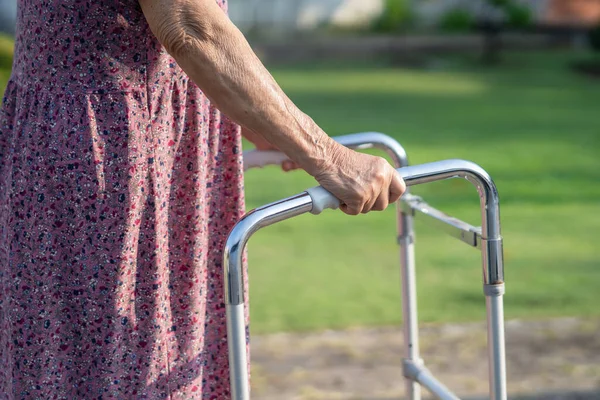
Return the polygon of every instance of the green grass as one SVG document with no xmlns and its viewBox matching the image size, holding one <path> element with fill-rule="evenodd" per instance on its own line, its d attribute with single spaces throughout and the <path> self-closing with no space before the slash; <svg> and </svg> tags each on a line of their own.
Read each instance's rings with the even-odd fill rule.
<svg viewBox="0 0 600 400">
<path fill-rule="evenodd" d="M 292 99 L 331 135 L 372 130 L 394 135 L 405 147 L 413 164 L 451 158 L 470 159 L 487 169 L 497 183 L 501 197 L 507 288 L 506 317 L 534 318 L 569 315 L 600 316 L 600 234 L 600 82 L 572 75 L 565 67 L 572 54 L 510 54 L 505 65 L 490 69 L 476 68 L 458 61 L 441 71 L 422 71 L 389 68 L 371 63 L 356 66 L 324 65 L 273 69 L 274 75 Z M 253 332 L 303 330 L 400 323 L 400 284 L 393 210 L 350 218 L 338 212 L 327 212 L 317 217 L 308 215 L 270 227 L 258 232 L 249 245 L 252 325 Z M 430 322 L 476 320 L 484 318 L 480 257 L 477 251 L 420 223 L 417 227 L 417 275 L 420 320 Z M 293 194 L 315 184 L 303 172 L 285 174 L 273 168 L 248 172 L 246 180 L 247 200 L 249 209 Z M 466 181 L 454 180 L 418 187 L 413 190 L 443 210 L 479 226 L 477 193 Z M 8 79 L 10 63 L 2 62 L 0 69 L 0 92 Z M 0 51 L 10 55 L 10 43 L 0 38 Z"/>
<path fill-rule="evenodd" d="M 4 35 L 0 35 L 0 99 L 3 96 L 5 87 L 10 75 L 10 71 L 12 62 L 13 52 L 13 43 L 12 39 Z"/>
<path fill-rule="evenodd" d="M 450 158 L 465 158 L 481 164 L 492 176 L 500 189 L 507 283 L 506 316 L 532 318 L 569 315 L 600 315 L 600 251 L 597 242 L 600 230 L 600 82 L 569 74 L 566 64 L 573 57 L 562 54 L 511 55 L 503 67 L 488 69 L 470 67 L 459 63 L 437 72 L 379 67 L 323 67 L 274 69 L 274 75 L 292 99 L 331 135 L 372 130 L 394 135 L 405 147 L 413 164 Z M 331 211 L 319 217 L 307 216 L 259 231 L 249 246 L 252 317 L 254 332 L 334 328 L 360 325 L 399 323 L 401 310 L 394 212 L 390 211 L 352 218 Z M 484 319 L 485 308 L 481 285 L 480 253 L 424 225 L 417 224 L 417 272 L 420 321 L 436 322 Z M 414 188 L 416 192 L 441 209 L 479 226 L 477 191 L 464 181 L 453 180 Z M 284 174 L 274 169 L 249 172 L 246 181 L 249 208 L 292 194 L 315 183 L 301 173 Z"/>
</svg>

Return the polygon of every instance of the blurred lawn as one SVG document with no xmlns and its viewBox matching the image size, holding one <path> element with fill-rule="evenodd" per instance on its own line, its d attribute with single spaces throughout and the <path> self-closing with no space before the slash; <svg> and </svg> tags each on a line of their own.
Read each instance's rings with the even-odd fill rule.
<svg viewBox="0 0 600 400">
<path fill-rule="evenodd" d="M 481 164 L 492 175 L 500 190 L 507 280 L 506 311 L 507 318 L 575 315 L 582 316 L 600 315 L 600 245 L 600 82 L 575 76 L 566 70 L 569 54 L 533 54 L 511 55 L 502 67 L 487 69 L 470 67 L 460 62 L 444 66 L 444 71 L 423 71 L 375 66 L 322 65 L 272 69 L 275 76 L 292 99 L 331 135 L 374 130 L 395 136 L 405 147 L 413 164 L 451 158 L 465 158 Z M 400 322 L 400 297 L 394 210 L 351 218 L 336 212 L 327 212 L 318 217 L 307 215 L 257 232 L 249 247 L 253 332 L 334 328 L 358 325 L 395 324 Z M 479 252 L 418 223 L 417 260 L 420 320 L 431 322 L 483 319 L 485 311 Z M 285 174 L 273 168 L 248 172 L 246 182 L 249 209 L 299 192 L 315 182 L 301 172 Z M 473 187 L 465 181 L 454 180 L 418 187 L 413 190 L 444 211 L 479 225 L 478 197 Z M 9 41 L 0 41 L 0 93 L 9 75 Z"/>
<path fill-rule="evenodd" d="M 10 71 L 12 62 L 13 50 L 13 41 L 6 36 L 0 34 L 0 97 L 2 97 L 4 92 L 5 87 L 10 75 Z"/>
<path fill-rule="evenodd" d="M 413 164 L 451 158 L 470 159 L 487 169 L 497 183 L 501 197 L 507 290 L 506 311 L 507 318 L 576 315 L 583 316 L 600 315 L 600 245 L 600 82 L 572 75 L 566 67 L 571 56 L 562 54 L 508 55 L 505 66 L 489 69 L 470 67 L 458 61 L 445 67 L 444 72 L 397 69 L 373 66 L 342 66 L 274 69 L 274 74 L 288 94 L 331 135 L 372 130 L 393 135 L 405 147 Z M 351 218 L 331 211 L 318 217 L 310 215 L 262 230 L 249 245 L 252 319 L 254 332 L 329 328 L 371 324 L 396 324 L 400 322 L 400 297 L 394 211 Z M 422 224 L 417 224 L 417 272 L 420 321 L 434 322 L 484 319 L 485 307 L 482 292 L 479 252 Z M 467 181 L 453 180 L 417 187 L 414 191 L 439 208 L 479 226 L 478 195 Z M 274 169 L 250 171 L 246 179 L 248 207 L 254 207 L 297 192 L 315 183 L 301 173 L 284 174 Z"/>
</svg>

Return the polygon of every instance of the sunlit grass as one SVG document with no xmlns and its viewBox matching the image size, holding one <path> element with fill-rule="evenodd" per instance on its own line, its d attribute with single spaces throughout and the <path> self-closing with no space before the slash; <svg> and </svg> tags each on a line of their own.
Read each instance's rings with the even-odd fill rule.
<svg viewBox="0 0 600 400">
<path fill-rule="evenodd" d="M 444 96 L 478 95 L 487 90 L 487 85 L 475 77 L 465 76 L 460 74 L 444 73 L 433 74 L 420 71 L 407 71 L 400 75 L 395 71 L 387 69 L 374 69 L 369 71 L 369 75 L 367 80 L 364 71 L 348 71 L 341 74 L 336 71 L 324 71 L 319 74 L 319 91 L 326 91 L 331 94 L 366 93 L 372 94 L 381 93 L 428 95 L 430 94 Z M 306 83 L 306 72 L 285 72 L 285 84 L 287 89 L 299 93 L 309 93 L 314 91 L 314 86 Z"/>
<path fill-rule="evenodd" d="M 0 98 L 2 98 L 6 85 L 10 75 L 10 71 L 12 63 L 13 51 L 13 41 L 10 37 L 0 34 Z"/>
<path fill-rule="evenodd" d="M 500 189 L 506 261 L 506 313 L 509 318 L 575 315 L 599 315 L 600 253 L 596 242 L 600 228 L 600 122 L 596 116 L 600 101 L 600 82 L 573 75 L 568 69 L 569 54 L 511 55 L 502 67 L 487 69 L 460 64 L 443 72 L 344 66 L 276 69 L 273 73 L 295 102 L 332 135 L 362 131 L 379 131 L 395 136 L 405 147 L 413 164 L 449 158 L 465 158 L 476 162 L 489 171 Z M 307 216 L 260 231 L 250 245 L 251 306 L 254 332 L 400 323 L 399 278 L 393 211 L 352 218 L 331 212 L 318 217 Z M 418 222 L 417 259 L 420 319 L 431 322 L 482 319 L 485 311 L 481 285 L 481 263 L 478 252 Z M 477 193 L 467 182 L 455 180 L 414 188 L 433 205 L 476 225 L 480 224 Z M 299 173 L 285 174 L 273 169 L 250 172 L 247 177 L 248 204 L 252 207 L 296 193 L 315 182 Z"/>
</svg>

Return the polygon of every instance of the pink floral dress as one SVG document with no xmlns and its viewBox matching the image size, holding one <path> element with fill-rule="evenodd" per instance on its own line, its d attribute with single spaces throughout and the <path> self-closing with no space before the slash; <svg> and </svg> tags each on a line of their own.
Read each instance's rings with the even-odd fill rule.
<svg viewBox="0 0 600 400">
<path fill-rule="evenodd" d="M 188 78 L 152 35 L 136 0 L 19 0 L 18 23 L 13 71 L 0 109 L 0 399 L 228 399 L 229 387 L 222 267 L 222 249 L 227 235 L 244 210 L 240 129 L 215 109 L 201 91 Z"/>
</svg>

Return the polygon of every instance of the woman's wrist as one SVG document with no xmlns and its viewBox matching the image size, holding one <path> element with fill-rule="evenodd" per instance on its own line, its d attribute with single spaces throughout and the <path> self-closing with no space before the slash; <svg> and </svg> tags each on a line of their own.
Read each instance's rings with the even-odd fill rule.
<svg viewBox="0 0 600 400">
<path fill-rule="evenodd" d="M 330 137 L 315 124 L 314 133 L 310 135 L 311 144 L 300 152 L 299 156 L 294 161 L 313 177 L 320 175 L 333 167 L 338 153 L 340 145 Z"/>
</svg>

